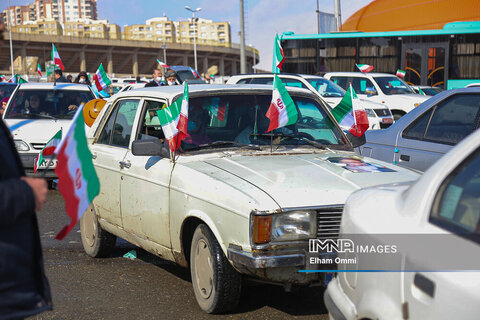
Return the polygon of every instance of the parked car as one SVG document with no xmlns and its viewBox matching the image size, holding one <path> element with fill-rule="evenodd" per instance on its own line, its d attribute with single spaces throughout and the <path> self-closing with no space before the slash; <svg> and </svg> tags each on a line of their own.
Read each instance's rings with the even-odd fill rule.
<svg viewBox="0 0 480 320">
<path fill-rule="evenodd" d="M 188 66 L 184 66 L 179 65 L 175 66 L 170 66 L 169 70 L 170 69 L 171 69 L 175 71 L 177 75 L 177 82 L 182 85 L 184 81 L 188 81 L 189 84 L 203 84 L 207 83 L 201 78 L 199 72 L 194 69 Z"/>
<path fill-rule="evenodd" d="M 210 314 L 234 309 L 239 301 L 242 275 L 291 287 L 322 283 L 323 278 L 317 274 L 298 273 L 305 265 L 308 238 L 324 235 L 337 236 L 344 201 L 351 192 L 363 187 L 390 182 L 415 180 L 419 174 L 407 169 L 357 156 L 351 144 L 329 112 L 326 105 L 316 94 L 301 88 L 287 88 L 299 112 L 297 123 L 266 133 L 270 121 L 265 115 L 272 99 L 272 86 L 258 85 L 192 85 L 189 92 L 188 135 L 172 159 L 155 112 L 181 98 L 184 86 L 170 86 L 133 90 L 118 94 L 110 99 L 97 118 L 87 136 L 100 183 L 100 192 L 80 223 L 82 242 L 87 254 L 93 257 L 106 257 L 114 246 L 116 235 L 152 253 L 190 268 L 195 296 L 201 308 Z"/>
<path fill-rule="evenodd" d="M 471 83 L 467 85 L 466 84 L 465 88 L 474 87 L 480 87 L 480 83 Z"/>
<path fill-rule="evenodd" d="M 359 148 L 362 155 L 424 171 L 466 136 L 479 127 L 480 111 L 480 88 L 464 88 L 445 91 L 435 96 L 410 112 L 389 128 L 380 133 L 366 131 L 366 143 Z"/>
<path fill-rule="evenodd" d="M 324 77 L 332 81 L 345 89 L 351 84 L 353 88 L 359 97 L 375 102 L 385 104 L 391 111 L 395 121 L 416 107 L 429 98 L 429 97 L 417 94 L 416 95 L 409 85 L 395 75 L 384 73 L 341 72 L 328 72 Z"/>
<path fill-rule="evenodd" d="M 320 76 L 296 74 L 288 74 L 282 73 L 278 75 L 286 86 L 300 87 L 308 89 L 320 95 L 328 104 L 330 108 L 334 108 L 341 100 L 345 94 L 345 90 L 332 82 Z M 373 130 L 387 128 L 393 123 L 393 117 L 389 109 L 385 105 L 368 101 L 360 98 L 361 105 L 367 112 L 369 123 L 369 129 Z M 226 82 L 229 84 L 273 84 L 273 74 L 242 74 L 233 76 Z"/>
<path fill-rule="evenodd" d="M 83 103 L 87 102 L 95 97 L 89 86 L 80 84 L 62 83 L 25 83 L 19 85 L 10 98 L 6 107 L 3 119 L 11 130 L 16 147 L 27 175 L 33 175 L 34 164 L 37 156 L 48 141 L 61 129 L 66 132 L 68 129 L 76 109 Z M 40 171 L 45 170 L 50 161 L 49 169 L 44 177 L 50 181 L 57 178 L 53 170 L 56 165 L 56 160 L 49 161 L 47 157 L 39 167 Z"/>
<path fill-rule="evenodd" d="M 339 273 L 329 284 L 323 298 L 331 319 L 343 319 L 347 320 L 360 319 L 416 319 L 423 320 L 478 319 L 478 310 L 480 303 L 480 275 L 477 262 L 475 272 L 469 272 L 473 265 L 469 263 L 470 257 L 480 257 L 480 131 L 476 131 L 459 144 L 436 163 L 415 183 L 367 188 L 354 193 L 346 201 L 342 222 L 341 233 L 346 235 L 359 234 L 364 235 L 395 234 L 410 238 L 423 248 L 414 254 L 408 252 L 401 252 L 403 261 L 415 266 L 415 270 L 411 269 L 407 272 L 343 272 L 342 270 L 364 270 L 361 266 L 355 265 L 339 264 Z M 381 236 L 376 236 L 377 241 L 371 244 L 386 245 Z M 446 264 L 452 264 L 457 270 L 445 269 Z M 448 246 L 438 243 L 448 241 Z M 416 237 L 425 241 L 415 241 Z"/>
<path fill-rule="evenodd" d="M 421 94 L 429 96 L 433 96 L 443 91 L 443 89 L 438 87 L 426 86 L 411 86 L 411 87 L 414 91 L 417 94 Z M 419 91 L 422 90 L 422 92 Z"/>
</svg>

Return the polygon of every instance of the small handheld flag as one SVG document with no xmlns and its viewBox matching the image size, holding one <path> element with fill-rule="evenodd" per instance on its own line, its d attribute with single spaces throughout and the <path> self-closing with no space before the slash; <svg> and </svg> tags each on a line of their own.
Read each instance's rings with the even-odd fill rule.
<svg viewBox="0 0 480 320">
<path fill-rule="evenodd" d="M 276 74 L 274 77 L 274 86 L 272 96 L 272 100 L 269 109 L 267 110 L 266 117 L 270 119 L 270 123 L 267 132 L 268 132 L 281 127 L 296 123 L 298 118 L 298 114 L 295 103 L 293 101 L 281 80 Z"/>
<path fill-rule="evenodd" d="M 401 78 L 403 79 L 405 77 L 406 73 L 405 71 L 398 69 L 396 72 L 396 76 Z"/>
<path fill-rule="evenodd" d="M 157 60 L 158 64 L 163 68 L 170 68 L 170 66 L 158 59 Z"/>
<path fill-rule="evenodd" d="M 332 109 L 332 114 L 339 124 L 343 130 L 348 132 L 357 137 L 361 137 L 369 127 L 368 117 L 365 110 L 361 109 L 355 108 L 355 105 L 358 100 L 357 96 L 351 85 L 350 86 L 346 93 L 342 99 L 339 104 Z"/>
<path fill-rule="evenodd" d="M 95 74 L 93 77 L 94 82 L 98 91 L 100 92 L 101 91 L 105 88 L 109 86 L 111 84 L 111 80 L 108 77 L 104 69 L 102 64 L 101 63 Z"/>
<path fill-rule="evenodd" d="M 57 65 L 63 72 L 64 70 L 64 66 L 62 61 L 56 48 L 54 44 L 52 42 L 52 47 L 51 58 L 54 64 L 55 65 Z"/>
<path fill-rule="evenodd" d="M 273 61 L 272 72 L 275 73 L 279 73 L 282 69 L 283 63 L 285 62 L 285 58 L 283 49 L 281 46 L 280 38 L 278 36 L 276 33 L 274 41 L 273 54 Z"/>
<path fill-rule="evenodd" d="M 42 72 L 40 64 L 38 62 L 37 67 L 37 73 L 41 76 L 42 76 Z"/>
<path fill-rule="evenodd" d="M 45 146 L 38 155 L 35 162 L 34 167 L 34 174 L 36 174 L 38 167 L 42 164 L 44 160 L 44 156 L 52 156 L 54 153 L 56 147 L 57 147 L 61 140 L 62 134 L 62 130 L 60 129 L 46 144 Z"/>
<path fill-rule="evenodd" d="M 371 65 L 363 64 L 356 64 L 356 66 L 361 72 L 366 73 L 367 73 L 373 70 L 375 68 Z"/>
</svg>

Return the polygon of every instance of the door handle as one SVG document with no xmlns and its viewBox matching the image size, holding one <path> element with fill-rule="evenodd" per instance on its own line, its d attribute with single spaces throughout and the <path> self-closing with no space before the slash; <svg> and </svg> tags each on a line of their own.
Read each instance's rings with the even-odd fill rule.
<svg viewBox="0 0 480 320">
<path fill-rule="evenodd" d="M 126 168 L 130 168 L 131 166 L 131 162 L 127 160 L 128 161 L 120 161 L 119 164 L 121 169 Z"/>
<path fill-rule="evenodd" d="M 96 159 L 97 158 L 97 154 L 96 153 L 92 153 L 92 159 Z"/>
<path fill-rule="evenodd" d="M 410 156 L 408 155 L 406 155 L 402 154 L 401 156 L 400 154 L 400 160 L 402 161 L 406 161 L 407 163 L 410 159 Z"/>
<path fill-rule="evenodd" d="M 420 290 L 432 298 L 434 298 L 435 292 L 435 283 L 423 275 L 418 273 L 416 273 L 414 277 L 414 285 Z"/>
</svg>

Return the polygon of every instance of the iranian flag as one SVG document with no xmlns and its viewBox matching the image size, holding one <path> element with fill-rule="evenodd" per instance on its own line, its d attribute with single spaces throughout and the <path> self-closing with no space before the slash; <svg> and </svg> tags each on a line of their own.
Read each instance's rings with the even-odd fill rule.
<svg viewBox="0 0 480 320">
<path fill-rule="evenodd" d="M 405 71 L 398 69 L 396 72 L 396 76 L 401 78 L 403 79 L 405 77 L 406 73 Z"/>
<path fill-rule="evenodd" d="M 284 62 L 285 62 L 285 58 L 283 49 L 282 49 L 280 40 L 278 36 L 276 33 L 274 41 L 273 54 L 273 61 L 272 72 L 275 73 L 280 73 L 281 70 Z"/>
<path fill-rule="evenodd" d="M 37 67 L 37 73 L 41 76 L 42 76 L 42 72 L 40 64 L 38 62 Z"/>
<path fill-rule="evenodd" d="M 184 92 L 181 98 L 177 99 L 173 104 L 166 108 L 156 111 L 165 136 L 168 142 L 171 151 L 174 152 L 178 149 L 182 141 L 187 135 L 188 110 L 189 100 L 189 91 L 187 81 L 184 84 Z"/>
<path fill-rule="evenodd" d="M 52 47 L 51 58 L 54 64 L 55 65 L 59 66 L 59 67 L 62 71 L 64 70 L 64 66 L 57 50 L 54 44 L 52 42 Z"/>
<path fill-rule="evenodd" d="M 82 216 L 94 198 L 98 195 L 100 188 L 100 184 L 92 162 L 92 155 L 87 145 L 87 141 L 85 133 L 85 123 L 83 113 L 83 107 L 78 109 L 72 121 L 72 124 L 64 138 L 63 138 L 55 151 L 58 162 L 55 171 L 58 177 L 58 187 L 65 201 L 66 211 L 71 220 L 56 236 L 56 239 L 61 240 L 65 238 Z"/>
<path fill-rule="evenodd" d="M 359 100 L 356 94 L 351 85 L 350 86 L 346 93 L 342 99 L 339 104 L 332 109 L 332 114 L 337 121 L 340 125 L 343 130 L 348 132 L 357 137 L 361 137 L 369 127 L 368 117 L 364 109 L 356 108 L 355 104 L 357 104 Z"/>
<path fill-rule="evenodd" d="M 373 70 L 375 68 L 371 65 L 363 64 L 356 64 L 356 66 L 361 72 L 366 73 L 367 73 Z"/>
<path fill-rule="evenodd" d="M 170 68 L 170 66 L 158 59 L 157 60 L 158 64 L 163 68 Z"/>
<path fill-rule="evenodd" d="M 95 74 L 93 77 L 94 82 L 99 92 L 111 84 L 111 80 L 108 77 L 103 67 L 103 63 L 102 65 L 101 63 Z"/>
<path fill-rule="evenodd" d="M 298 113 L 295 104 L 290 96 L 281 80 L 280 80 L 276 74 L 274 77 L 274 86 L 272 96 L 272 100 L 269 109 L 267 110 L 266 117 L 270 119 L 270 123 L 267 132 L 268 132 L 281 127 L 296 123 L 298 117 Z"/>
<path fill-rule="evenodd" d="M 44 160 L 44 156 L 52 156 L 54 153 L 55 149 L 59 144 L 61 140 L 62 134 L 62 130 L 60 129 L 46 144 L 45 146 L 38 155 L 34 166 L 34 174 L 36 174 L 37 168 L 41 165 Z"/>
</svg>

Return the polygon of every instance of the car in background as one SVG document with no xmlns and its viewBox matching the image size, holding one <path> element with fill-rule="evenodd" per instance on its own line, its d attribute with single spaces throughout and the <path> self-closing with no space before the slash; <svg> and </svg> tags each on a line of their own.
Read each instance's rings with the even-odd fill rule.
<svg viewBox="0 0 480 320">
<path fill-rule="evenodd" d="M 445 90 L 441 89 L 443 88 L 428 86 L 411 86 L 411 87 L 417 95 L 418 94 L 422 94 L 428 96 L 433 96 Z M 420 91 L 421 89 L 421 93 Z"/>
<path fill-rule="evenodd" d="M 417 94 L 416 95 L 409 85 L 395 75 L 384 73 L 341 72 L 329 72 L 323 76 L 332 81 L 341 87 L 347 89 L 350 83 L 359 97 L 371 101 L 384 104 L 389 108 L 393 115 L 395 121 L 396 121 L 428 99 L 429 97 Z"/>
<path fill-rule="evenodd" d="M 17 84 L 5 82 L 0 82 L 0 101 L 7 97 L 10 97 L 13 92 L 17 86 Z"/>
<path fill-rule="evenodd" d="M 130 83 L 122 86 L 122 87 L 117 93 L 123 92 L 131 90 L 143 88 L 145 87 L 145 83 Z"/>
<path fill-rule="evenodd" d="M 295 74 L 290 74 L 282 73 L 278 75 L 286 86 L 300 87 L 308 89 L 315 93 L 319 94 L 323 100 L 327 102 L 330 108 L 334 108 L 341 100 L 345 94 L 345 90 L 332 82 L 320 76 Z M 375 130 L 389 127 L 393 122 L 393 117 L 389 109 L 384 105 L 366 100 L 360 98 L 361 105 L 366 111 L 369 122 L 369 129 Z M 226 84 L 273 84 L 273 74 L 243 74 L 230 77 Z"/>
<path fill-rule="evenodd" d="M 82 84 L 62 83 L 25 83 L 19 85 L 10 98 L 3 116 L 3 119 L 11 131 L 15 145 L 27 175 L 30 176 L 34 174 L 33 170 L 36 158 L 48 141 L 61 129 L 63 133 L 67 132 L 74 114 L 79 106 L 96 98 L 90 87 Z M 38 174 L 48 167 L 44 177 L 50 181 L 56 178 L 54 171 L 56 160 L 51 161 L 46 156 L 44 161 L 40 164 Z M 36 111 L 33 105 L 33 100 L 39 106 Z"/>
<path fill-rule="evenodd" d="M 359 147 L 362 155 L 412 168 L 417 170 L 424 171 L 447 152 L 455 145 L 480 126 L 480 88 L 463 88 L 444 91 L 430 99 L 404 116 L 390 127 L 379 134 L 373 131 L 367 131 L 365 135 L 367 143 Z"/>
<path fill-rule="evenodd" d="M 362 254 L 357 254 L 357 264 L 339 263 L 337 275 L 329 284 L 324 294 L 324 301 L 331 319 L 355 320 L 360 319 L 377 319 L 381 320 L 400 319 L 425 320 L 478 319 L 480 300 L 480 275 L 476 258 L 480 256 L 480 131 L 476 131 L 460 143 L 429 169 L 414 183 L 381 186 L 363 189 L 352 194 L 346 201 L 341 227 L 341 233 L 348 236 L 365 237 L 372 247 L 398 245 L 388 239 L 409 239 L 410 246 L 422 246 L 417 249 L 398 246 L 399 262 L 406 267 L 384 272 L 364 272 Z M 368 268 L 382 268 L 383 264 L 378 262 Z M 390 261 L 396 258 L 388 257 Z"/>
<path fill-rule="evenodd" d="M 137 79 L 136 78 L 126 77 L 115 77 L 111 78 L 112 83 L 126 84 L 131 83 L 136 83 L 137 81 Z M 148 81 L 148 79 L 144 77 L 142 77 L 139 82 L 140 83 L 147 83 Z"/>
<path fill-rule="evenodd" d="M 178 84 L 182 84 L 186 81 L 190 84 L 206 84 L 206 81 L 201 78 L 199 72 L 194 69 L 188 66 L 184 66 L 179 65 L 175 66 L 171 66 L 167 69 L 175 70 Z"/>
<path fill-rule="evenodd" d="M 467 85 L 466 84 L 465 88 L 474 87 L 480 87 L 480 83 L 471 83 Z"/>
<path fill-rule="evenodd" d="M 87 138 L 100 184 L 100 192 L 80 221 L 81 238 L 85 252 L 91 257 L 106 257 L 114 247 L 117 235 L 162 258 L 190 268 L 193 289 L 200 308 L 209 313 L 225 312 L 236 307 L 240 298 L 242 275 L 283 285 L 287 288 L 323 283 L 324 279 L 320 273 L 298 273 L 306 264 L 309 238 L 320 236 L 337 236 L 344 201 L 350 193 L 363 187 L 390 182 L 414 181 L 419 175 L 411 170 L 357 156 L 352 145 L 318 95 L 306 89 L 286 87 L 299 114 L 294 124 L 267 132 L 270 122 L 266 115 L 272 99 L 272 85 L 192 85 L 189 90 L 187 135 L 176 154 L 171 154 L 156 112 L 182 98 L 185 86 L 166 86 L 133 90 L 117 94 L 108 101 L 88 133 Z"/>
</svg>

